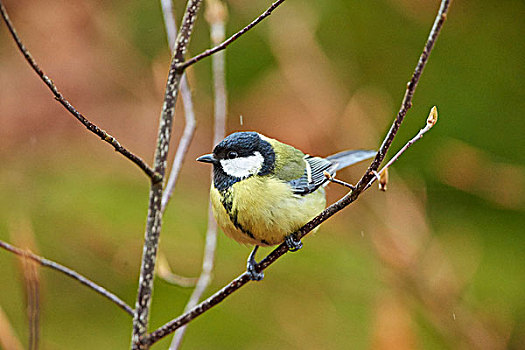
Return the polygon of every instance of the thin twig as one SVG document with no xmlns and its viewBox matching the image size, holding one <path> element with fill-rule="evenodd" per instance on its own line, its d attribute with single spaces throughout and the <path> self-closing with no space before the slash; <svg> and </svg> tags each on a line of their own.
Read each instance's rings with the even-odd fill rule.
<svg viewBox="0 0 525 350">
<path fill-rule="evenodd" d="M 80 113 L 60 92 L 53 82 L 43 71 L 38 65 L 28 50 L 22 42 L 13 25 L 1 0 L 0 1 L 0 11 L 5 22 L 13 38 L 24 57 L 34 71 L 51 91 L 57 101 L 90 131 L 100 137 L 104 141 L 112 145 L 115 150 L 120 153 L 138 166 L 154 182 L 158 182 L 161 180 L 158 174 L 152 169 L 139 157 L 120 144 L 118 140 L 96 125 L 91 122 Z"/>
<path fill-rule="evenodd" d="M 184 108 L 185 126 L 175 154 L 170 175 L 163 193 L 161 205 L 161 211 L 164 212 L 172 195 L 185 157 L 194 134 L 196 123 L 195 115 L 191 92 L 187 79 L 186 74 L 182 75 L 180 91 Z M 177 30 L 175 18 L 173 11 L 172 0 L 161 0 L 161 5 L 168 44 L 170 51 L 174 53 L 177 34 Z M 159 256 L 159 269 L 157 269 L 157 275 L 167 282 L 173 284 L 183 287 L 194 287 L 197 282 L 197 278 L 193 278 L 181 276 L 172 273 L 165 257 Z"/>
<path fill-rule="evenodd" d="M 191 96 L 191 92 L 185 75 L 184 75 L 181 82 L 181 94 L 185 112 L 185 125 L 182 136 L 181 136 L 174 159 L 166 187 L 163 193 L 161 209 L 164 212 L 172 195 L 178 179 L 178 177 L 190 145 L 193 138 L 196 127 L 196 121 Z"/>
<path fill-rule="evenodd" d="M 212 57 L 212 63 L 214 87 L 214 137 L 213 144 L 219 143 L 225 136 L 227 105 L 226 85 L 225 76 L 225 52 L 220 52 Z M 206 234 L 206 241 L 201 274 L 198 280 L 197 285 L 192 294 L 183 312 L 187 312 L 197 305 L 211 281 L 211 277 L 214 265 L 217 237 L 217 225 L 212 212 L 211 201 L 208 210 L 208 226 Z M 224 3 L 219 0 L 207 0 L 205 17 L 210 24 L 210 33 L 211 41 L 214 45 L 224 40 L 225 34 L 226 7 Z M 169 350 L 177 350 L 181 345 L 187 326 L 183 326 L 174 335 Z"/>
<path fill-rule="evenodd" d="M 333 183 L 335 183 L 342 186 L 350 189 L 353 190 L 355 189 L 355 186 L 341 180 L 336 179 L 334 176 L 327 171 L 323 171 L 323 174 L 327 180 Z"/>
<path fill-rule="evenodd" d="M 225 49 L 229 45 L 256 25 L 271 14 L 279 5 L 286 0 L 277 0 L 263 13 L 259 16 L 253 21 L 242 29 L 236 33 L 220 44 L 203 52 L 200 54 L 195 56 L 180 64 L 179 64 L 177 68 L 183 70 L 201 60 L 217 52 Z"/>
<path fill-rule="evenodd" d="M 196 126 L 196 121 L 191 92 L 186 74 L 182 75 L 180 91 L 184 108 L 185 122 L 185 126 L 177 148 L 172 167 L 162 199 L 161 207 L 162 212 L 164 212 L 173 193 L 181 169 L 190 144 L 193 138 Z M 177 34 L 176 22 L 173 13 L 172 0 L 161 0 L 161 4 L 168 42 L 171 52 L 175 51 L 175 42 Z"/>
<path fill-rule="evenodd" d="M 411 105 L 414 92 L 430 53 L 446 18 L 451 0 L 442 0 L 441 5 L 425 46 L 412 77 L 408 85 L 407 90 L 403 99 L 401 108 L 391 128 L 385 137 L 380 150 L 370 166 L 359 181 L 355 189 L 327 208 L 296 232 L 296 237 L 300 239 L 329 218 L 356 200 L 366 188 L 372 177 L 374 177 L 373 172 L 377 170 L 390 146 L 407 112 Z M 150 334 L 148 341 L 152 344 L 178 329 L 219 303 L 250 281 L 249 275 L 246 271 L 216 293 L 189 311 L 160 327 Z M 260 272 L 264 270 L 288 251 L 288 246 L 284 243 L 276 248 L 261 261 L 255 268 L 256 272 Z"/>
<path fill-rule="evenodd" d="M 147 332 L 152 295 L 155 266 L 162 221 L 161 203 L 163 191 L 163 180 L 157 183 L 153 182 L 150 189 L 147 221 L 138 289 L 135 307 L 131 344 L 132 349 L 148 349 Z M 154 169 L 163 179 L 165 174 L 175 106 L 183 72 L 176 68 L 177 64 L 184 61 L 186 51 L 197 15 L 202 0 L 188 0 L 176 42 L 174 52 L 170 66 L 166 87 L 163 106 L 160 118 L 155 155 Z"/>
<path fill-rule="evenodd" d="M 73 270 L 53 261 L 47 259 L 21 249 L 0 240 L 0 247 L 17 255 L 26 257 L 34 261 L 42 266 L 47 267 L 62 273 L 71 278 L 90 288 L 101 295 L 105 297 L 117 305 L 127 313 L 133 317 L 133 309 L 118 297 L 92 281 Z"/>
<path fill-rule="evenodd" d="M 367 173 L 357 185 L 358 189 L 362 191 L 374 175 L 373 172 L 377 171 L 385 156 L 397 132 L 405 117 L 408 110 L 412 105 L 412 98 L 424 68 L 442 27 L 446 19 L 449 7 L 452 0 L 442 0 L 439 10 L 428 38 L 410 81 L 407 83 L 407 87 L 400 109 L 375 158 L 367 170 Z"/>
<path fill-rule="evenodd" d="M 436 124 L 438 116 L 437 107 L 433 106 L 431 110 L 427 119 L 426 124 L 424 128 L 420 129 L 416 136 L 415 136 L 410 140 L 391 158 L 387 164 L 383 166 L 381 170 L 377 172 L 377 175 L 372 178 L 366 187 L 369 188 L 375 181 L 380 179 L 381 175 L 390 168 L 392 164 L 396 162 L 403 153 L 416 142 L 421 139 L 424 135 L 426 133 Z"/>
</svg>

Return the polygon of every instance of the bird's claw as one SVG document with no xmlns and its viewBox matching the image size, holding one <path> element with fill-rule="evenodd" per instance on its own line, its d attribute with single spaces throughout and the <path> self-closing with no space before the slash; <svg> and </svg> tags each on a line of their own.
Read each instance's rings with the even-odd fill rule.
<svg viewBox="0 0 525 350">
<path fill-rule="evenodd" d="M 264 276 L 264 272 L 257 272 L 255 268 L 255 264 L 250 264 L 252 263 L 248 262 L 247 267 L 247 272 L 250 279 L 250 280 L 255 281 L 259 281 L 263 280 Z"/>
<path fill-rule="evenodd" d="M 285 242 L 290 252 L 295 252 L 299 250 L 303 247 L 303 244 L 299 238 L 298 240 L 294 234 L 291 234 L 285 237 Z"/>
<path fill-rule="evenodd" d="M 247 272 L 250 279 L 250 280 L 255 281 L 261 281 L 264 277 L 264 272 L 258 272 L 256 271 L 256 267 L 257 263 L 255 259 L 255 254 L 258 250 L 258 246 L 255 246 L 248 259 L 247 264 Z"/>
</svg>

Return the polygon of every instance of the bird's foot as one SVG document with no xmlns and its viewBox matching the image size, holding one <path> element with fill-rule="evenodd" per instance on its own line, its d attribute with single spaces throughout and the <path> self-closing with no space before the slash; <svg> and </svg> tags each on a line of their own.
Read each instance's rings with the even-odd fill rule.
<svg viewBox="0 0 525 350">
<path fill-rule="evenodd" d="M 303 244 L 300 239 L 297 239 L 296 235 L 292 233 L 292 234 L 289 235 L 285 237 L 285 242 L 290 252 L 295 252 L 299 250 L 303 247 Z"/>
<path fill-rule="evenodd" d="M 264 272 L 258 272 L 256 271 L 256 267 L 257 263 L 255 259 L 255 255 L 259 247 L 260 246 L 255 246 L 255 247 L 252 252 L 251 252 L 247 261 L 247 272 L 251 281 L 261 281 L 264 277 Z"/>
</svg>

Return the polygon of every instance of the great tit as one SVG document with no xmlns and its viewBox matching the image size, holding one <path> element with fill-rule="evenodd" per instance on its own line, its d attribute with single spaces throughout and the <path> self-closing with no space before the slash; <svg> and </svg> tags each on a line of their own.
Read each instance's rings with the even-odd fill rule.
<svg viewBox="0 0 525 350">
<path fill-rule="evenodd" d="M 324 186 L 328 183 L 327 172 L 331 177 L 338 170 L 374 156 L 376 151 L 360 150 L 344 151 L 325 158 L 310 156 L 293 147 L 255 132 L 237 132 L 228 136 L 215 147 L 213 153 L 200 156 L 197 161 L 213 164 L 213 180 L 210 192 L 212 207 L 215 219 L 226 235 L 240 243 L 256 245 L 247 261 L 247 270 L 252 280 L 261 280 L 264 275 L 255 271 L 255 254 L 259 246 L 271 246 L 286 242 L 291 252 L 302 248 L 302 243 L 294 236 L 295 232 L 322 211 L 326 205 Z"/>
</svg>

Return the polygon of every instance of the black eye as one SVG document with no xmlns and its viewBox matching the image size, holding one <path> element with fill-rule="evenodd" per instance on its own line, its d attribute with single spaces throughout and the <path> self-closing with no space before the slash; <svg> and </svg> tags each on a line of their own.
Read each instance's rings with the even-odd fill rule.
<svg viewBox="0 0 525 350">
<path fill-rule="evenodd" d="M 229 151 L 227 154 L 227 158 L 229 159 L 233 159 L 238 157 L 238 153 L 234 151 Z"/>
</svg>

